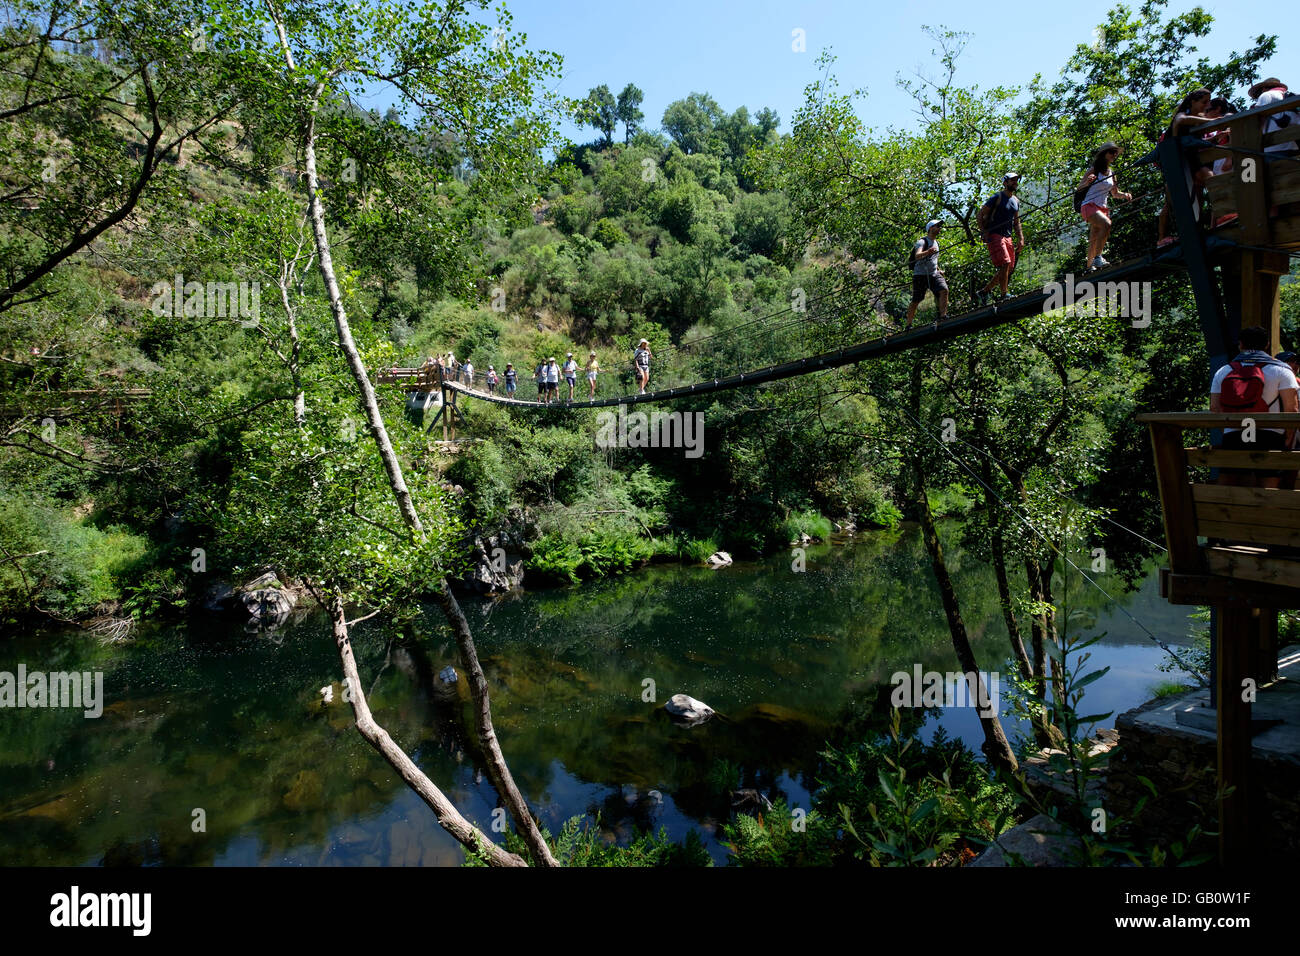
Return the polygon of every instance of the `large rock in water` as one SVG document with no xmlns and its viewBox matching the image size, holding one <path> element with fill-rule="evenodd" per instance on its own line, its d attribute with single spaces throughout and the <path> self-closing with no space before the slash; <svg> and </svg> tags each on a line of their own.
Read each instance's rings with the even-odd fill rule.
<svg viewBox="0 0 1300 956">
<path fill-rule="evenodd" d="M 664 708 L 675 720 L 688 726 L 694 726 L 704 722 L 714 715 L 715 711 L 707 705 L 685 694 L 677 694 L 664 704 Z"/>
<path fill-rule="evenodd" d="M 231 587 L 227 582 L 217 582 L 208 589 L 203 598 L 203 609 L 214 612 L 235 613 L 240 612 L 248 618 L 251 623 L 270 628 L 284 624 L 299 601 L 302 592 L 300 588 L 282 584 L 275 571 L 268 571 L 237 587 Z"/>
<path fill-rule="evenodd" d="M 729 553 L 724 551 L 717 551 L 707 559 L 707 563 L 714 568 L 724 567 L 732 564 L 733 560 Z"/>
</svg>

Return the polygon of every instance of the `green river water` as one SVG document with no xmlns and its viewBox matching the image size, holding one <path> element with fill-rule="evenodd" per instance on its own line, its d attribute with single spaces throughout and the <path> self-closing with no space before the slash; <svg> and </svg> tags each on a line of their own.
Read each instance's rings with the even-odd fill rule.
<svg viewBox="0 0 1300 956">
<path fill-rule="evenodd" d="M 656 565 L 628 576 L 574 587 L 464 602 L 492 689 L 494 719 L 508 762 L 527 799 L 553 833 L 573 815 L 598 813 L 610 839 L 626 838 L 637 826 L 665 827 L 675 839 L 696 828 L 719 863 L 727 856 L 716 835 L 730 813 L 730 789 L 753 786 L 807 808 L 825 743 L 884 727 L 892 672 L 957 669 L 943 612 L 917 531 L 906 529 L 808 549 L 807 571 L 795 574 L 788 554 L 723 569 Z M 142 628 L 130 645 L 106 646 L 82 632 L 12 636 L 0 642 L 0 671 L 104 671 L 104 712 L 95 720 L 74 709 L 0 709 L 0 864 L 457 865 L 462 851 L 380 757 L 359 737 L 337 690 L 339 664 L 325 619 L 313 614 L 274 634 L 249 633 L 226 621 L 198 620 L 188 626 Z M 375 716 L 470 818 L 490 830 L 496 795 L 475 761 L 464 680 L 448 686 L 434 677 L 448 664 L 460 669 L 455 647 L 433 610 L 401 636 L 375 619 L 355 629 L 354 646 Z M 1067 593 L 1085 614 L 1074 626 L 1105 635 L 1088 665 L 1113 669 L 1089 689 L 1087 712 L 1122 711 L 1149 699 L 1163 652 L 1101 595 L 1073 581 Z M 981 668 L 1002 670 L 1008 649 L 990 571 L 951 546 L 950 559 Z M 1121 602 L 1170 644 L 1187 644 L 1187 613 L 1160 600 L 1153 575 Z M 661 706 L 674 693 L 686 693 L 715 707 L 720 717 L 693 729 L 674 725 Z M 977 749 L 981 738 L 973 710 L 926 711 L 924 737 L 940 726 Z M 335 682 L 335 704 L 322 705 L 319 689 Z M 1118 579 L 1102 576 L 1117 594 Z"/>
</svg>

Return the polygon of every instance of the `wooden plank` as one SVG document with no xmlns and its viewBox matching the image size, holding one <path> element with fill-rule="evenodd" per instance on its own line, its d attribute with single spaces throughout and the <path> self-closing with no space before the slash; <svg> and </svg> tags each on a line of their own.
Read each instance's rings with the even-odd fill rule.
<svg viewBox="0 0 1300 956">
<path fill-rule="evenodd" d="M 1197 544 L 1191 487 L 1187 480 L 1187 460 L 1182 444 L 1182 429 L 1175 425 L 1151 422 L 1150 429 L 1157 479 L 1162 505 L 1162 516 L 1171 570 L 1184 573 L 1197 573 L 1203 568 L 1202 551 Z"/>
<path fill-rule="evenodd" d="M 1264 135 L 1263 140 L 1265 146 L 1275 145 L 1300 140 L 1300 126 L 1293 125 Z"/>
<path fill-rule="evenodd" d="M 1137 421 L 1148 424 L 1155 423 L 1177 425 L 1183 428 L 1208 428 L 1239 427 L 1245 418 L 1253 418 L 1259 427 L 1293 427 L 1300 426 L 1300 412 L 1286 413 L 1258 413 L 1254 414 L 1214 413 L 1206 411 L 1187 411 L 1185 412 L 1145 413 L 1136 416 Z"/>
<path fill-rule="evenodd" d="M 1272 509 L 1256 506 L 1207 502 L 1197 502 L 1195 508 L 1198 524 L 1203 521 L 1266 527 L 1283 528 L 1296 530 L 1300 528 L 1300 512 L 1292 509 Z M 1200 534 L 1209 534 L 1202 530 Z"/>
<path fill-rule="evenodd" d="M 1190 466 L 1244 469 L 1275 470 L 1300 470 L 1300 452 L 1284 451 L 1247 451 L 1208 449 L 1189 449 L 1186 453 L 1186 460 Z"/>
<path fill-rule="evenodd" d="M 1210 547 L 1203 549 L 1205 563 L 1211 573 L 1261 583 L 1300 589 L 1300 561 L 1272 557 L 1262 550 L 1239 547 Z"/>
<path fill-rule="evenodd" d="M 1250 525 L 1237 522 L 1215 521 L 1211 520 L 1203 521 L 1198 519 L 1197 532 L 1209 538 L 1213 538 L 1256 545 L 1280 545 L 1300 547 L 1300 529 L 1267 525 Z"/>
<path fill-rule="evenodd" d="M 1230 601 L 1243 602 L 1254 607 L 1300 608 L 1300 590 L 1208 574 L 1177 574 L 1163 567 L 1160 571 L 1160 590 L 1162 597 L 1173 604 L 1190 605 L 1222 604 Z"/>
<path fill-rule="evenodd" d="M 1193 498 L 1198 505 L 1198 512 L 1200 503 L 1216 503 L 1265 508 L 1273 511 L 1280 510 L 1300 510 L 1300 490 L 1273 489 L 1203 484 L 1194 484 L 1192 488 Z"/>
</svg>

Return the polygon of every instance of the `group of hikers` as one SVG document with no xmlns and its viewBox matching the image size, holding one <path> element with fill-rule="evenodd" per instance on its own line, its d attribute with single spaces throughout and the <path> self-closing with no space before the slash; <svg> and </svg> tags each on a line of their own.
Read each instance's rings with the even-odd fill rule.
<svg viewBox="0 0 1300 956">
<path fill-rule="evenodd" d="M 533 379 L 537 387 L 537 403 L 548 404 L 559 401 L 559 385 L 562 379 L 568 386 L 568 402 L 574 400 L 580 366 L 573 353 L 568 351 L 564 364 L 558 364 L 554 356 L 540 361 L 533 374 Z M 474 368 L 471 361 L 459 362 L 450 350 L 446 355 L 428 356 L 423 371 L 443 381 L 457 382 L 474 387 Z M 513 364 L 508 362 L 500 375 L 490 363 L 484 376 L 483 383 L 488 394 L 496 394 L 499 386 L 503 386 L 504 397 L 515 398 L 520 375 Z M 640 393 L 644 394 L 649 382 L 652 356 L 648 340 L 643 338 L 634 350 L 632 360 L 633 370 Z M 589 400 L 596 395 L 597 379 L 600 368 L 597 353 L 593 350 L 580 370 L 585 371 Z"/>
<path fill-rule="evenodd" d="M 1018 194 L 1021 175 L 1010 171 L 1004 176 L 1002 189 L 984 201 L 977 214 L 978 229 L 994 268 L 994 275 L 974 295 L 973 308 L 1010 299 L 1008 285 L 1019 255 L 1025 245 Z M 1133 195 L 1120 189 L 1114 164 L 1123 151 L 1115 142 L 1107 142 L 1094 151 L 1087 169 L 1073 191 L 1074 206 L 1089 229 L 1086 260 L 1089 273 L 1110 265 L 1103 255 L 1112 228 L 1111 198 L 1130 202 Z M 938 238 L 945 223 L 939 219 L 927 221 L 923 236 L 913 244 L 908 259 L 912 274 L 912 293 L 904 327 L 910 330 L 918 308 L 928 292 L 936 298 L 936 324 L 948 318 L 949 287 L 940 267 Z M 1227 98 L 1215 97 L 1209 89 L 1197 88 L 1182 99 L 1163 137 L 1193 134 L 1197 126 L 1230 116 L 1238 111 Z M 1200 191 L 1210 177 L 1232 171 L 1232 158 L 1227 156 L 1205 164 L 1194 159 L 1189 181 L 1194 209 L 1199 219 Z M 1256 107 L 1268 106 L 1290 95 L 1287 88 L 1277 77 L 1269 77 L 1253 85 L 1248 92 Z M 1300 124 L 1300 114 L 1295 110 L 1280 110 L 1263 118 L 1263 134 Z M 1167 234 L 1170 209 L 1168 190 L 1157 222 L 1157 249 L 1178 241 Z M 1228 129 L 1220 128 L 1202 134 L 1207 146 L 1228 146 Z M 1266 146 L 1266 154 L 1293 156 L 1300 148 L 1295 141 Z M 1238 215 L 1230 213 L 1215 218 L 1215 228 L 1231 223 Z"/>
</svg>

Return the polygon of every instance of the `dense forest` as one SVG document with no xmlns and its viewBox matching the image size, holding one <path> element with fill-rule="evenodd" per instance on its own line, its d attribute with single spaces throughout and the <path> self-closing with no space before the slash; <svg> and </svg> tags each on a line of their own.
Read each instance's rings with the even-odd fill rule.
<svg viewBox="0 0 1300 956">
<path fill-rule="evenodd" d="M 1187 90 L 1203 85 L 1239 100 L 1277 44 L 1267 35 L 1217 64 L 1195 55 L 1212 22 L 1203 11 L 1170 16 L 1162 0 L 1113 9 L 1053 80 L 984 90 L 961 85 L 965 34 L 934 28 L 914 38 L 936 47 L 935 75 L 903 81 L 919 120 L 906 130 L 868 127 L 855 94 L 838 88 L 830 54 L 794 117 L 684 88 L 659 118 L 644 116 L 636 83 L 567 100 L 548 93 L 562 61 L 469 14 L 475 4 L 207 4 L 186 0 L 45 6 L 21 0 L 0 27 L 0 616 L 8 627 L 88 626 L 122 636 L 140 621 L 196 613 L 217 581 L 240 583 L 268 571 L 305 586 L 336 620 L 380 611 L 399 622 L 464 571 L 474 537 L 521 525 L 527 587 L 570 584 L 663 561 L 699 562 L 718 550 L 757 557 L 844 526 L 888 528 L 919 520 L 942 583 L 944 533 L 993 570 L 1013 660 L 1041 698 L 1055 672 L 1054 574 L 1064 555 L 1082 564 L 1101 548 L 1130 580 L 1153 552 L 1116 525 L 1159 539 L 1159 511 L 1137 411 L 1202 407 L 1208 372 L 1192 294 L 1177 274 L 1156 283 L 1149 327 L 1064 309 L 941 346 L 780 383 L 681 400 L 673 408 L 704 415 L 706 455 L 692 459 L 673 449 L 595 449 L 596 412 L 558 408 L 524 411 L 465 400 L 459 448 L 444 448 L 397 387 L 373 384 L 379 371 L 451 352 L 479 370 L 516 366 L 525 398 L 540 360 L 597 353 L 599 398 L 635 391 L 630 354 L 641 337 L 651 343 L 654 388 L 705 380 L 859 342 L 901 327 L 911 288 L 903 257 L 931 217 L 945 221 L 943 264 L 958 313 L 990 275 L 975 213 L 1011 168 L 1022 174 L 1027 251 L 1011 282 L 1021 292 L 1083 267 L 1087 236 L 1068 198 L 1098 143 L 1115 140 L 1132 160 L 1150 149 Z M 1121 174 L 1137 200 L 1119 214 L 1109 254 L 1115 261 L 1152 247 L 1162 185 L 1155 168 L 1130 165 Z M 565 142 L 556 132 L 566 116 L 596 134 L 590 143 Z M 396 102 L 383 114 L 355 104 L 378 88 Z M 1284 288 L 1284 332 L 1294 337 L 1297 302 Z M 1060 738 L 1040 709 L 1034 719 L 1040 745 Z"/>
</svg>

